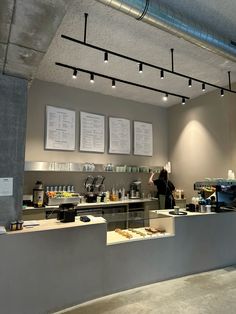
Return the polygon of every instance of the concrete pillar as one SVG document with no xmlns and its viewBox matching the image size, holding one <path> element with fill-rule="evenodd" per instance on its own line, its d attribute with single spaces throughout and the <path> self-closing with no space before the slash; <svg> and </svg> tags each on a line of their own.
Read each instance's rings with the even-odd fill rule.
<svg viewBox="0 0 236 314">
<path fill-rule="evenodd" d="M 10 221 L 19 219 L 21 215 L 24 168 L 25 141 L 26 125 L 27 103 L 27 80 L 12 77 L 0 74 L 0 178 L 8 177 L 13 178 L 13 196 L 0 196 L 0 225 L 8 226 Z"/>
</svg>

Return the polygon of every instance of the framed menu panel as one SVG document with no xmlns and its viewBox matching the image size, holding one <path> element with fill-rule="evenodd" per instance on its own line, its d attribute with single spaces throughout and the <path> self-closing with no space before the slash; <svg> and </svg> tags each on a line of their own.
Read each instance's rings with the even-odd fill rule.
<svg viewBox="0 0 236 314">
<path fill-rule="evenodd" d="M 130 120 L 122 118 L 119 118 L 109 117 L 109 153 L 126 154 L 130 154 Z"/>
<path fill-rule="evenodd" d="M 134 121 L 134 155 L 151 156 L 153 155 L 153 131 L 152 124 L 150 123 L 141 122 L 137 121 Z"/>
<path fill-rule="evenodd" d="M 103 153 L 105 149 L 105 117 L 102 115 L 84 112 L 80 112 L 80 151 L 93 152 L 99 152 Z"/>
<path fill-rule="evenodd" d="M 58 107 L 51 106 L 47 105 L 46 108 L 46 128 L 45 145 L 45 149 L 60 150 L 66 150 L 71 151 L 75 150 L 75 118 L 76 114 L 74 110 L 70 110 Z"/>
</svg>

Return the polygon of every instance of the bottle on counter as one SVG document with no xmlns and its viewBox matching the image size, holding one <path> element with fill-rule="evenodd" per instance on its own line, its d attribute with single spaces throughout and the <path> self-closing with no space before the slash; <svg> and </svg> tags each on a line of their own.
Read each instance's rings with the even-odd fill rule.
<svg viewBox="0 0 236 314">
<path fill-rule="evenodd" d="M 37 181 L 35 184 L 35 186 L 33 190 L 33 203 L 34 207 L 42 207 L 44 202 L 44 190 L 43 183 L 41 181 Z"/>
</svg>

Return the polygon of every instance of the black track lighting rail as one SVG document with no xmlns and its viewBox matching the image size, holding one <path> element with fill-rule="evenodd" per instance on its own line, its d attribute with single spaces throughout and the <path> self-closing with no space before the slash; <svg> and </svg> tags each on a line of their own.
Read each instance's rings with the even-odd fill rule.
<svg viewBox="0 0 236 314">
<path fill-rule="evenodd" d="M 91 75 L 100 77 L 111 80 L 113 82 L 119 82 L 125 84 L 130 85 L 157 92 L 174 96 L 182 99 L 182 101 L 190 98 L 187 96 L 182 95 L 159 89 L 144 85 L 128 81 L 113 77 L 109 76 L 96 72 L 80 68 L 66 64 L 57 62 L 55 62 L 56 65 L 62 67 L 72 70 L 72 72 L 76 71 L 81 72 L 83 72 Z"/>
<path fill-rule="evenodd" d="M 114 51 L 110 50 L 97 46 L 88 43 L 62 34 L 61 37 L 67 40 L 74 42 L 78 44 L 83 45 L 96 50 L 101 51 L 104 53 L 106 52 L 109 54 L 140 64 L 144 65 L 148 67 L 160 70 L 180 77 L 185 78 L 188 80 L 190 79 L 193 81 L 210 86 L 211 86 L 218 89 L 233 93 L 236 93 L 236 91 L 232 90 L 231 89 L 231 83 L 229 87 L 230 88 L 223 87 L 204 81 L 184 74 L 174 71 L 173 56 L 173 51 L 171 51 L 172 55 L 172 70 L 159 66 L 151 64 L 147 62 L 136 59 L 123 54 L 118 53 Z M 230 78 L 230 73 L 229 76 Z"/>
</svg>

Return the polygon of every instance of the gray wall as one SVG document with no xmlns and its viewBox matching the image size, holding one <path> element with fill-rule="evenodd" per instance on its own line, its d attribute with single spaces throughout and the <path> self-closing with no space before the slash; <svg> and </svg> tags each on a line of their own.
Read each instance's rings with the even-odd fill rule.
<svg viewBox="0 0 236 314">
<path fill-rule="evenodd" d="M 227 178 L 228 169 L 232 169 L 236 173 L 236 144 L 235 140 L 236 128 L 236 94 L 225 93 L 225 97 L 219 97 L 219 90 L 191 100 L 187 102 L 185 106 L 177 105 L 168 109 L 168 124 L 169 136 L 168 140 L 169 148 L 169 158 L 172 163 L 172 177 L 177 188 L 183 188 L 186 192 L 188 199 L 197 194 L 193 189 L 193 182 L 207 178 Z M 235 84 L 231 87 L 236 88 Z"/>
<path fill-rule="evenodd" d="M 102 163 L 125 164 L 130 165 L 163 166 L 168 160 L 167 154 L 168 148 L 167 137 L 167 113 L 165 109 L 155 106 L 89 92 L 83 90 L 67 87 L 57 84 L 35 80 L 29 90 L 28 101 L 28 114 L 26 144 L 26 154 L 25 159 L 29 161 L 34 161 L 85 162 Z M 122 117 L 130 119 L 131 123 L 135 120 L 149 122 L 153 123 L 153 131 L 154 137 L 153 142 L 154 152 L 152 157 L 148 157 L 129 155 L 108 154 L 108 116 Z M 52 105 L 76 110 L 77 115 L 76 150 L 72 152 L 44 150 L 45 105 Z M 106 139 L 105 154 L 79 152 L 79 112 L 82 111 L 104 114 L 106 117 Z M 61 174 L 47 174 L 48 181 L 44 184 L 58 184 L 62 183 L 69 184 L 76 184 L 80 187 L 85 178 L 83 174 L 63 174 L 63 182 L 59 182 Z M 25 193 L 30 193 L 33 187 L 32 185 L 34 180 L 39 177 L 40 173 L 26 173 L 25 178 Z M 141 176 L 145 184 L 148 179 L 148 175 L 141 174 L 132 176 L 128 175 L 119 176 L 119 181 L 121 186 L 130 183 L 131 180 Z M 117 174 L 108 174 L 105 182 L 109 188 L 117 180 Z M 46 175 L 42 174 L 44 181 Z"/>
<path fill-rule="evenodd" d="M 13 196 L 4 196 L 0 197 L 0 224 L 7 224 L 9 221 L 17 219 L 20 215 L 22 200 L 23 173 L 24 169 L 25 138 L 26 120 L 27 90 L 27 82 L 26 80 L 0 75 L 0 143 L 0 177 L 13 177 Z"/>
</svg>

